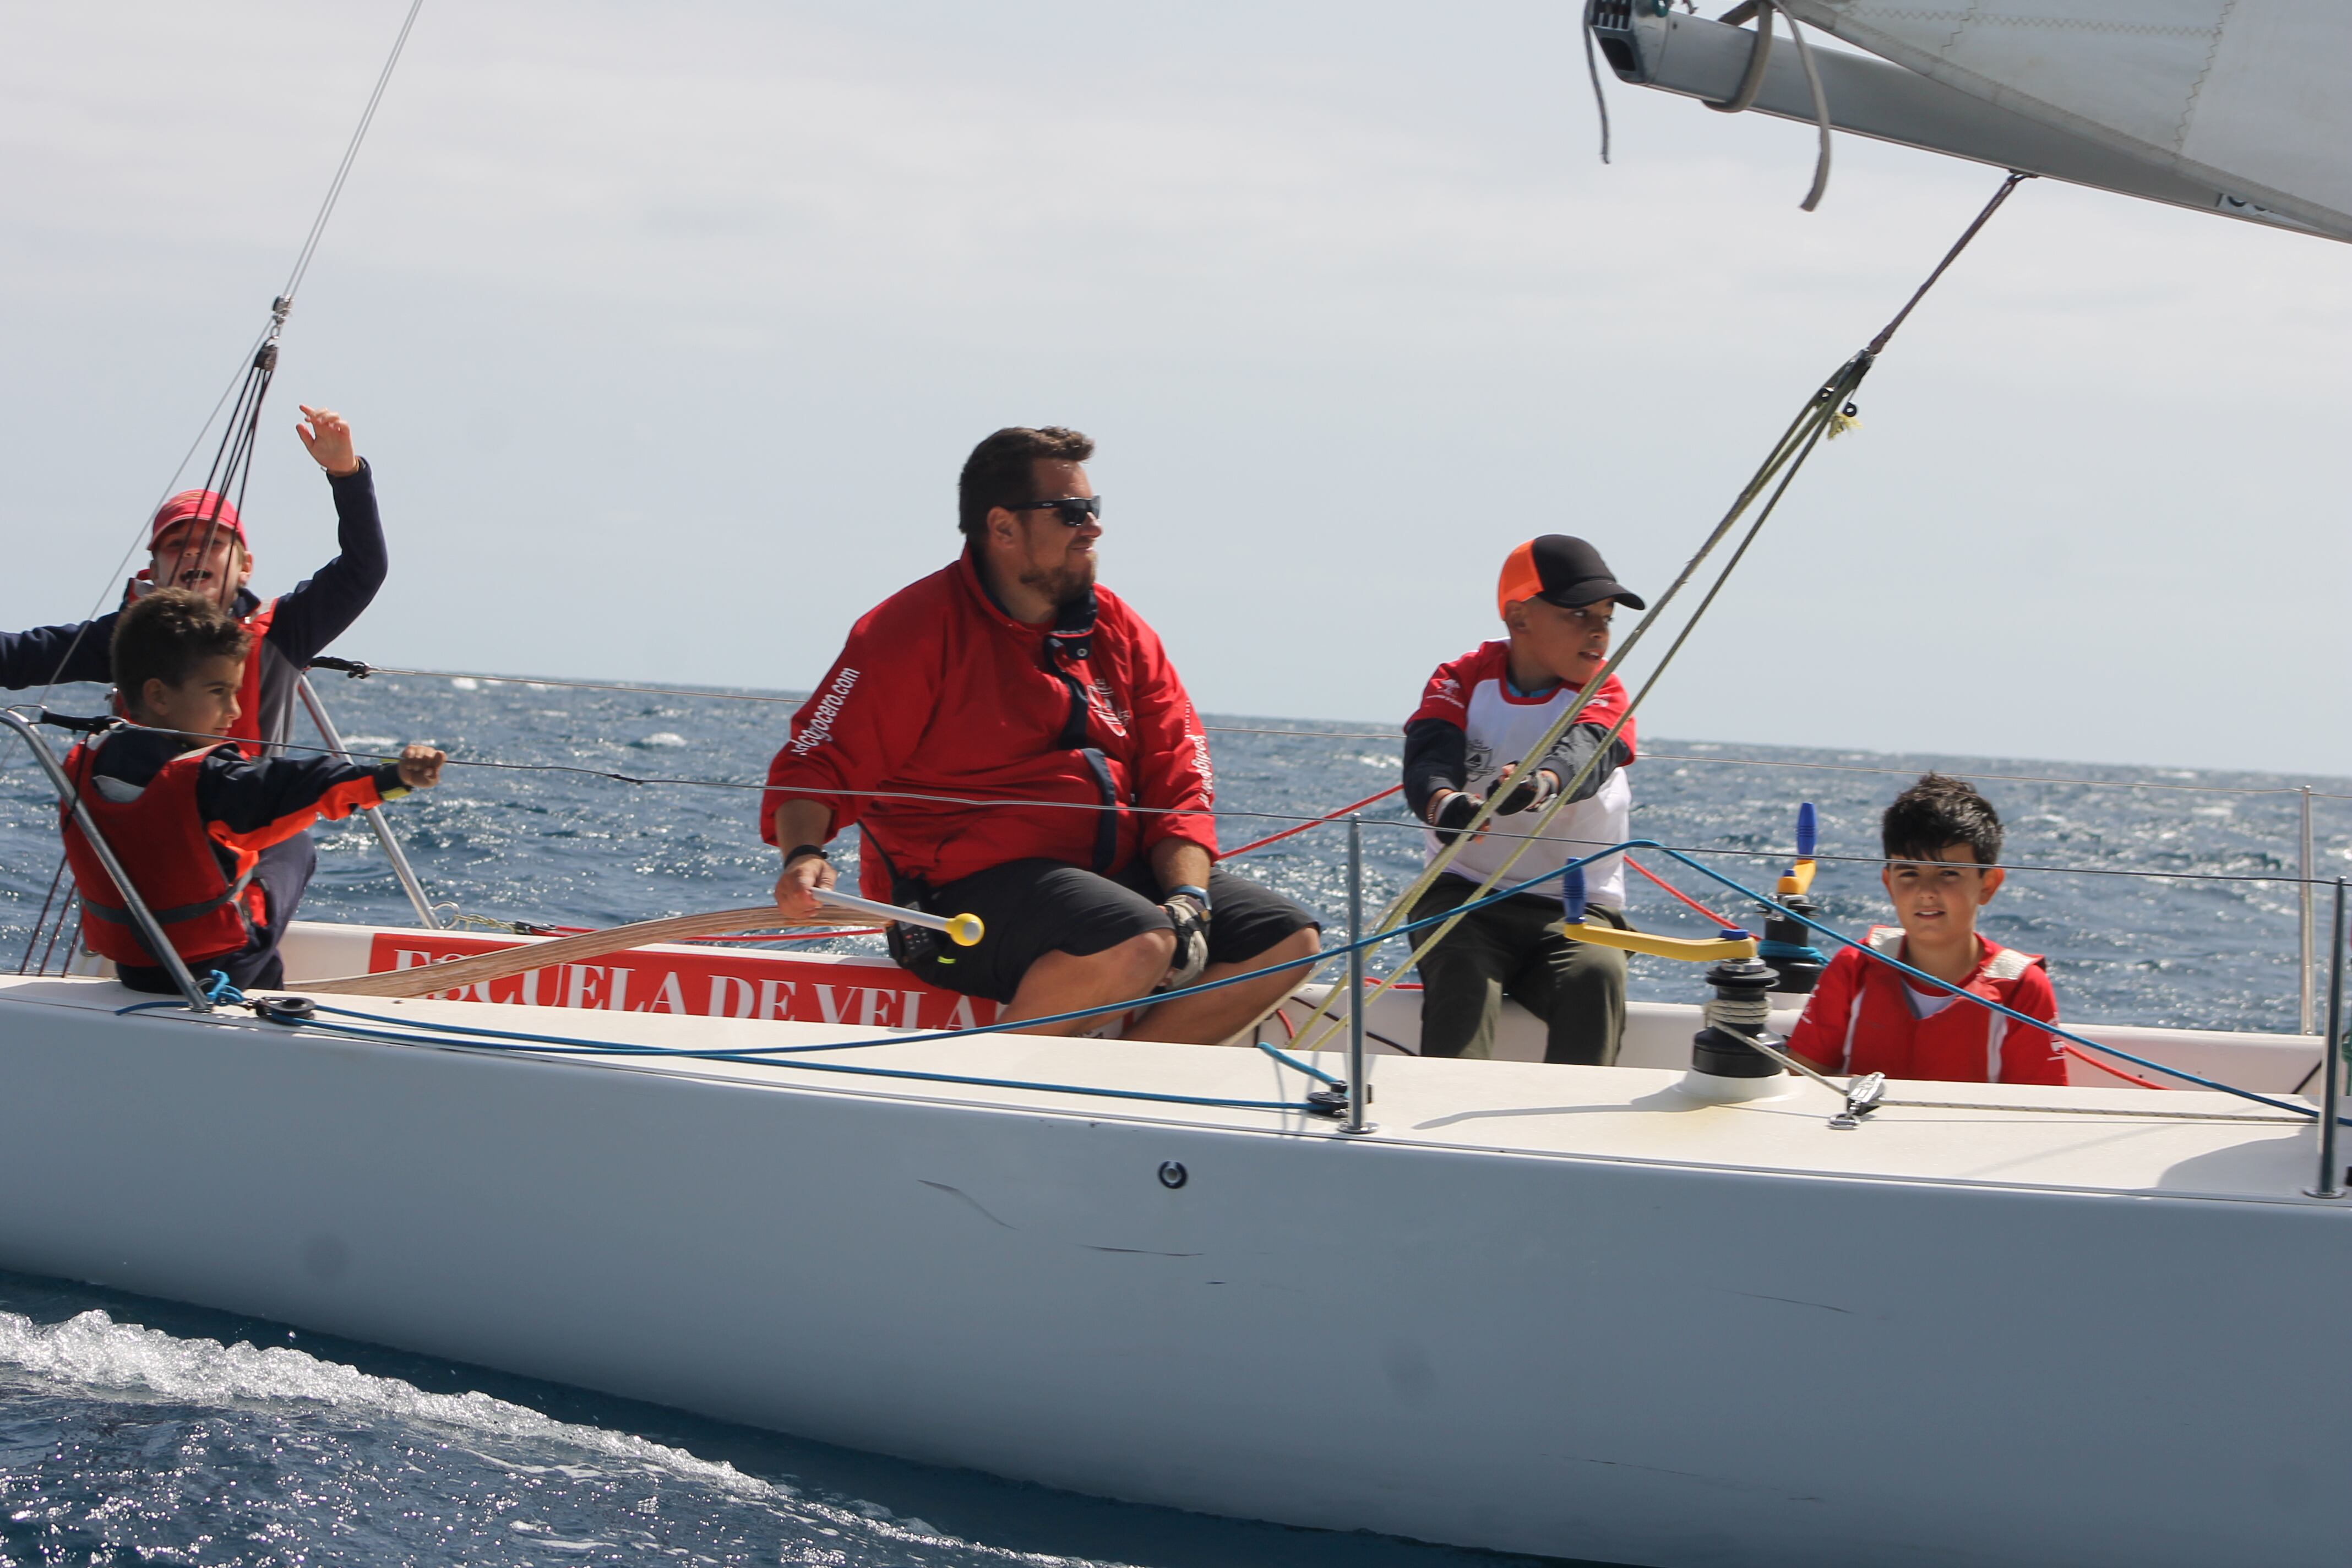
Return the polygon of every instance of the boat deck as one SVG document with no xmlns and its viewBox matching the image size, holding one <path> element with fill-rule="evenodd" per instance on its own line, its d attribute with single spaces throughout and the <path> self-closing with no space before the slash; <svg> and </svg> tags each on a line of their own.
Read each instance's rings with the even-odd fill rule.
<svg viewBox="0 0 2352 1568">
<path fill-rule="evenodd" d="M 1811 1177 L 2338 1206 L 2305 1194 L 2316 1173 L 2312 1123 L 2221 1093 L 1897 1081 L 1885 1105 L 1851 1131 L 1828 1126 L 1841 1101 L 1820 1086 L 1790 1078 L 1772 1099 L 1720 1106 L 1686 1094 L 1673 1069 L 1382 1058 L 1373 1070 L 1372 1131 L 1349 1137 L 1332 1121 L 1301 1111 L 1180 1103 L 1074 1092 L 1082 1089 L 1295 1103 L 1314 1085 L 1255 1050 L 1004 1035 L 897 1041 L 898 1030 L 845 1025 L 503 1007 L 449 1001 L 351 998 L 350 1012 L 428 1030 L 442 1026 L 533 1030 L 569 1039 L 699 1052 L 873 1041 L 801 1061 L 1016 1081 L 1019 1087 L 859 1076 L 765 1062 L 615 1056 L 525 1056 L 446 1034 L 396 1044 L 264 1023 L 238 1010 L 199 1021 L 173 1010 L 132 1016 L 141 1027 L 228 1029 L 252 1035 L 256 1047 L 367 1052 L 431 1050 L 522 1061 L 546 1071 L 651 1074 L 795 1095 L 846 1096 L 1438 1151 L 1663 1165 Z M 0 978 L 0 1002 L 107 1015 L 145 998 L 102 979 Z M 1313 1058 L 1327 1071 L 1345 1070 L 1339 1052 Z"/>
</svg>

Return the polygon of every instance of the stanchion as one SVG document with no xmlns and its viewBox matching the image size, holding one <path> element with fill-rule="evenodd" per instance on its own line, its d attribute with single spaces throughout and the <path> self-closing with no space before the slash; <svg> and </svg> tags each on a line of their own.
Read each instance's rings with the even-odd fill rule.
<svg viewBox="0 0 2352 1568">
<path fill-rule="evenodd" d="M 393 828 L 378 806 L 362 807 L 363 816 L 373 832 L 399 884 L 425 930 L 441 930 L 444 926 Z M 297 692 L 331 754 L 352 761 L 344 739 L 305 674 L 298 677 Z"/>
<path fill-rule="evenodd" d="M 1349 926 L 1348 983 L 1349 989 L 1349 1022 L 1348 1064 L 1349 1094 L 1347 1117 L 1342 1131 L 1353 1134 L 1373 1130 L 1363 1115 L 1370 1097 L 1365 1052 L 1364 989 L 1363 915 L 1361 818 L 1358 813 L 1349 816 L 1348 906 Z"/>
<path fill-rule="evenodd" d="M 2307 1192 L 2311 1196 L 2338 1200 L 2346 1195 L 2339 1159 L 2337 1133 L 2344 1065 L 2345 965 L 2347 941 L 2346 879 L 2335 879 L 2326 1037 L 2323 1043 L 2322 1110 L 2319 1121 L 2319 1184 Z"/>
<path fill-rule="evenodd" d="M 2315 862 L 2312 786 L 2300 786 L 2299 902 L 2300 918 L 2298 966 L 2299 986 L 2298 1010 L 2299 1034 L 2311 1035 L 2315 1028 Z"/>
</svg>

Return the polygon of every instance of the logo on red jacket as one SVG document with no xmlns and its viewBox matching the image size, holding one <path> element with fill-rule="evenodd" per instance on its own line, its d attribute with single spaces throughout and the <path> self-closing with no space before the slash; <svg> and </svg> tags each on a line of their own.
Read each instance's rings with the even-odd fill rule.
<svg viewBox="0 0 2352 1568">
<path fill-rule="evenodd" d="M 833 725 L 847 696 L 858 679 L 859 670 L 845 668 L 829 687 L 808 723 L 793 737 L 790 745 L 794 754 L 804 755 L 831 740 Z"/>
</svg>

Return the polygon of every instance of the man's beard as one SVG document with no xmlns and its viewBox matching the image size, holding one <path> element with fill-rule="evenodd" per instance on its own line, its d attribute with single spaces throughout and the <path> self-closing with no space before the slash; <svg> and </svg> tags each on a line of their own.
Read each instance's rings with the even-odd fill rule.
<svg viewBox="0 0 2352 1568">
<path fill-rule="evenodd" d="M 1020 574 L 1021 585 L 1043 595 L 1057 607 L 1064 606 L 1082 598 L 1093 586 L 1096 577 L 1096 563 L 1090 555 L 1078 566 L 1065 564 L 1050 568 L 1032 568 Z"/>
</svg>

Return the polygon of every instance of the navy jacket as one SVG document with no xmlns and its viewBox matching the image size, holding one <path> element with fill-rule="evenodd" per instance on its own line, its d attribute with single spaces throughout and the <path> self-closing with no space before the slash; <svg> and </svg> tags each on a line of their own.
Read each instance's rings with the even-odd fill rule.
<svg viewBox="0 0 2352 1568">
<path fill-rule="evenodd" d="M 294 682 L 308 665 L 363 613 L 385 578 L 388 560 L 369 468 L 363 460 L 358 471 L 346 477 L 328 476 L 338 515 L 338 554 L 310 578 L 280 596 L 261 650 L 259 733 L 265 742 L 282 743 L 290 738 L 297 697 Z M 87 622 L 0 634 L 0 689 L 20 689 L 76 681 L 110 682 L 110 648 L 118 610 Z M 248 590 L 240 590 L 232 609 L 241 618 L 263 603 Z"/>
</svg>

